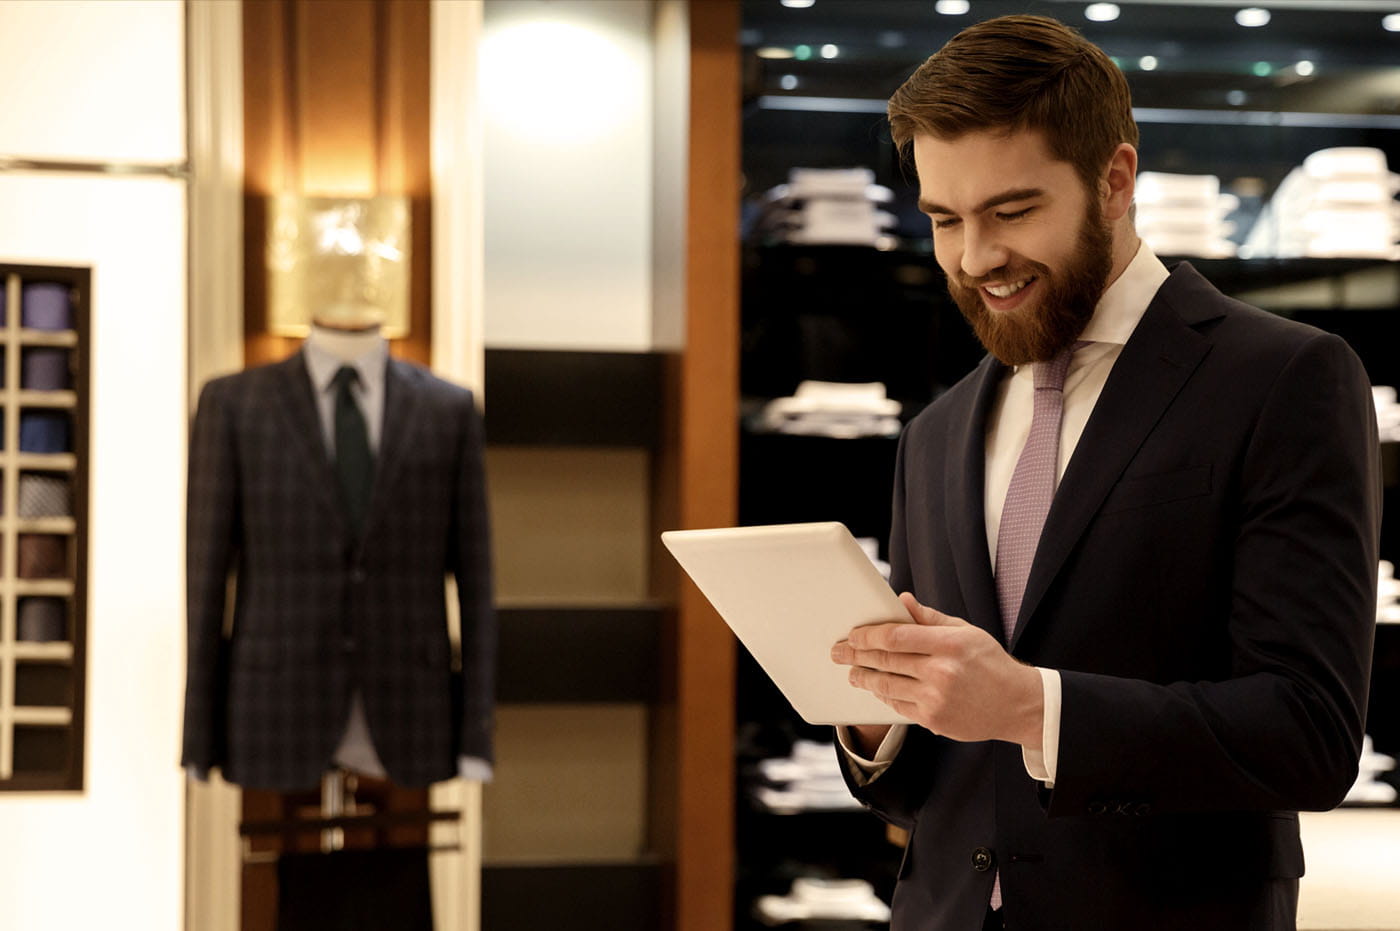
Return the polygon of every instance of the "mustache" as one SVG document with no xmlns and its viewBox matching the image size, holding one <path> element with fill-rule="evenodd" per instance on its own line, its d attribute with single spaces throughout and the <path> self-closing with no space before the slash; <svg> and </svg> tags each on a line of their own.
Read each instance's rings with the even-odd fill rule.
<svg viewBox="0 0 1400 931">
<path fill-rule="evenodd" d="M 959 270 L 956 283 L 962 288 L 969 290 L 975 290 L 989 283 L 1002 283 L 1036 277 L 1047 277 L 1050 273 L 1050 268 L 1042 263 L 1027 261 L 1022 265 L 1001 267 L 983 276 L 969 276 Z"/>
</svg>

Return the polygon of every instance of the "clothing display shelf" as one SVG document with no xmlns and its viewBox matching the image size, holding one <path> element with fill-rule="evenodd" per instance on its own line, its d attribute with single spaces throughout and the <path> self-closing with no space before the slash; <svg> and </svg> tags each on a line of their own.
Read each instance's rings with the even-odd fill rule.
<svg viewBox="0 0 1400 931">
<path fill-rule="evenodd" d="M 85 664 L 88 307 L 91 275 L 88 268 L 0 264 L 0 791 L 70 791 L 82 789 Z"/>
</svg>

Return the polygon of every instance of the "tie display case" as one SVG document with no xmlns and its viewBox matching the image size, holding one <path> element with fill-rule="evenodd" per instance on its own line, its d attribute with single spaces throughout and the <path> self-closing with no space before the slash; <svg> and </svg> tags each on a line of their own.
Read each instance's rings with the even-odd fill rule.
<svg viewBox="0 0 1400 931">
<path fill-rule="evenodd" d="M 83 789 L 83 744 L 86 624 L 87 334 L 90 270 L 81 268 L 0 264 L 0 791 L 73 791 Z"/>
</svg>

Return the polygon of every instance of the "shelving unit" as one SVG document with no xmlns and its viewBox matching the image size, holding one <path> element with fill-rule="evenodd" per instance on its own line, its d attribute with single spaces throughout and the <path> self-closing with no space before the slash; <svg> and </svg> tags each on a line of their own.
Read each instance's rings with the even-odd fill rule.
<svg viewBox="0 0 1400 931">
<path fill-rule="evenodd" d="M 0 791 L 75 791 L 83 788 L 83 741 L 86 653 L 87 323 L 91 272 L 82 268 L 0 265 L 4 313 L 0 333 L 0 574 Z"/>
</svg>

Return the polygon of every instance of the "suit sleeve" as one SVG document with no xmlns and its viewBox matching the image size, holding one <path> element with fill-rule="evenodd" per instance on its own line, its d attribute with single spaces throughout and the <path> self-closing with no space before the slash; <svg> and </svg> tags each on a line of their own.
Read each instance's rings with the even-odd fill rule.
<svg viewBox="0 0 1400 931">
<path fill-rule="evenodd" d="M 896 758 L 883 773 L 863 785 L 857 783 L 850 762 L 838 742 L 836 750 L 848 788 L 859 801 L 888 822 L 907 829 L 912 827 L 914 817 L 929 792 L 929 777 L 936 760 L 939 739 L 924 728 L 910 726 Z M 909 563 L 905 512 L 905 455 L 909 434 L 907 428 L 899 443 L 895 468 L 889 555 L 891 570 L 890 584 L 895 592 L 912 591 L 914 587 Z"/>
<path fill-rule="evenodd" d="M 1146 804 L 1156 811 L 1257 810 L 1324 810 L 1337 805 L 1355 780 L 1364 724 L 1375 617 L 1380 495 L 1378 442 L 1369 382 L 1357 358 L 1340 339 L 1324 333 L 1303 344 L 1283 368 L 1268 393 L 1245 449 L 1234 502 L 1237 509 L 1225 631 L 1231 659 L 1229 676 L 1218 681 L 1163 684 L 1062 670 L 1063 705 L 1058 777 L 1049 801 L 1049 814 L 1080 814 L 1102 801 Z"/>
<path fill-rule="evenodd" d="M 484 429 L 470 393 L 463 403 L 464 426 L 459 457 L 458 483 L 455 493 L 452 568 L 456 581 L 460 608 L 462 665 L 462 711 L 459 754 L 492 762 L 495 677 L 498 636 L 493 595 L 491 550 L 484 459 Z"/>
<path fill-rule="evenodd" d="M 231 415 L 227 403 L 227 380 L 208 383 L 201 393 L 191 435 L 187 489 L 186 574 L 187 665 L 183 731 L 182 765 L 204 771 L 223 762 L 224 749 L 225 691 L 223 634 L 228 578 L 235 569 L 239 547 L 237 465 Z"/>
</svg>

